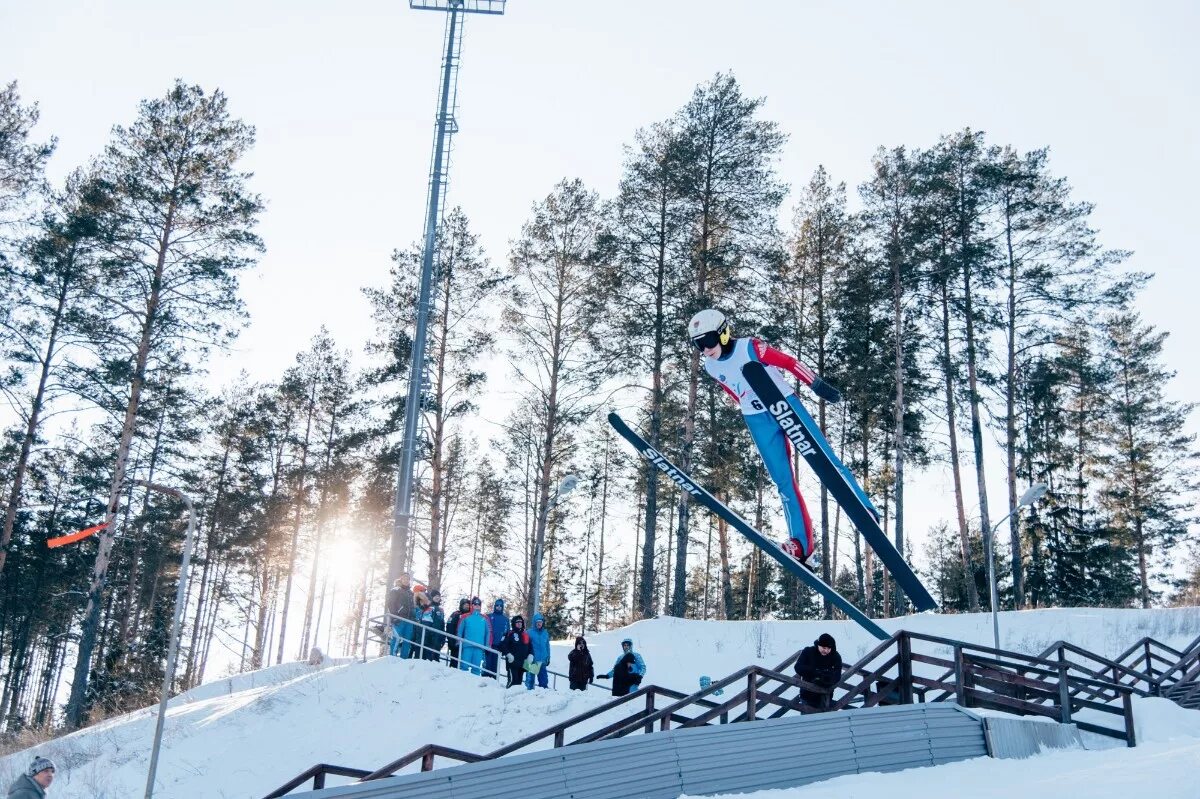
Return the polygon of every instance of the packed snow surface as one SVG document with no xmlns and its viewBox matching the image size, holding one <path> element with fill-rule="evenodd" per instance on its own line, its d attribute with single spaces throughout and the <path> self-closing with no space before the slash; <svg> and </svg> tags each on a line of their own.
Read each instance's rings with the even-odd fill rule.
<svg viewBox="0 0 1200 799">
<path fill-rule="evenodd" d="M 607 702 L 607 683 L 599 681 L 587 692 L 568 692 L 562 680 L 555 690 L 504 690 L 498 683 L 431 663 L 383 657 L 367 661 L 331 660 L 320 666 L 290 663 L 207 683 L 171 700 L 154 794 L 161 799 L 260 797 L 320 761 L 371 770 L 429 742 L 484 754 Z M 1127 798 L 1134 787 L 1163 797 L 1196 796 L 1195 764 L 1200 763 L 1200 712 L 1186 711 L 1163 699 L 1140 699 L 1134 708 L 1140 744 L 1136 749 L 1057 752 L 1024 761 L 981 760 L 898 773 L 855 775 L 800 789 L 754 794 L 755 799 L 782 799 L 801 796 L 878 797 L 883 792 L 894 798 L 962 795 L 965 782 L 975 797 L 1060 794 Z M 648 664 L 647 682 L 692 692 L 702 674 L 717 679 L 753 662 L 773 667 L 826 631 L 833 633 L 846 662 L 852 662 L 878 643 L 848 622 L 704 622 L 662 618 L 587 637 L 600 674 L 610 669 L 621 639 L 630 636 Z M 157 709 L 148 707 L 0 759 L 0 791 L 37 755 L 51 757 L 58 766 L 51 799 L 113 799 L 143 794 Z M 1071 609 L 1001 613 L 1002 647 L 1035 655 L 1061 639 L 1111 657 L 1146 635 L 1179 649 L 1200 635 L 1200 607 L 1143 611 Z M 944 616 L 926 614 L 881 622 L 888 631 L 900 629 L 990 645 L 992 630 L 987 614 Z M 568 742 L 629 712 L 625 708 L 568 733 Z M 565 672 L 568 641 L 555 645 L 550 669 Z"/>
</svg>

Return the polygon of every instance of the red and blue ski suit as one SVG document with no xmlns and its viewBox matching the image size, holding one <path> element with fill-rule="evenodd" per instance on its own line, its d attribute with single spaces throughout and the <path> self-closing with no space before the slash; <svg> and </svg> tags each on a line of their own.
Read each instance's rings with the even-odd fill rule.
<svg viewBox="0 0 1200 799">
<path fill-rule="evenodd" d="M 757 339 L 742 338 L 733 340 L 719 357 L 702 359 L 705 370 L 721 385 L 743 413 L 749 431 L 763 459 L 764 464 L 779 492 L 790 537 L 795 540 L 800 550 L 799 560 L 806 560 L 813 554 L 814 534 L 812 521 L 798 486 L 792 464 L 792 447 L 786 436 L 742 375 L 742 367 L 753 360 L 768 366 L 767 372 L 799 416 L 811 420 L 807 412 L 800 404 L 784 372 L 794 376 L 806 385 L 812 386 L 817 376 L 810 368 L 792 356 L 772 348 Z M 822 437 L 816 435 L 816 442 L 845 475 L 864 505 L 873 510 L 872 504 Z"/>
</svg>

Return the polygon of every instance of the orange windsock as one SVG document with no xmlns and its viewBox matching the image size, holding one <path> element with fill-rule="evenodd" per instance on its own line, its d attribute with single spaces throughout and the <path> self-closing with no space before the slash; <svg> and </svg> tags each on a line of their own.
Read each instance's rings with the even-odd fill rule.
<svg viewBox="0 0 1200 799">
<path fill-rule="evenodd" d="M 108 523 L 106 522 L 66 535 L 47 540 L 47 546 L 51 548 L 56 548 L 76 542 L 85 538 L 107 527 Z"/>
</svg>

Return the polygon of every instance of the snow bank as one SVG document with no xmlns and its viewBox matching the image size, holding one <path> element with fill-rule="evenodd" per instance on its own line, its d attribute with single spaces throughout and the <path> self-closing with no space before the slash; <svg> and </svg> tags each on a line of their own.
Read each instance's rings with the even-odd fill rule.
<svg viewBox="0 0 1200 799">
<path fill-rule="evenodd" d="M 300 663 L 274 668 L 276 682 L 190 701 L 173 700 L 169 708 L 155 793 L 156 799 L 189 799 L 193 797 L 259 797 L 319 761 L 372 769 L 432 741 L 474 752 L 485 753 L 589 709 L 611 698 L 606 692 L 507 691 L 495 682 L 429 662 L 383 658 L 367 662 L 318 667 Z M 157 709 L 145 709 L 86 729 L 0 760 L 0 781 L 6 787 L 36 754 L 53 758 L 59 767 L 52 793 L 54 799 L 115 799 L 143 793 Z"/>
</svg>

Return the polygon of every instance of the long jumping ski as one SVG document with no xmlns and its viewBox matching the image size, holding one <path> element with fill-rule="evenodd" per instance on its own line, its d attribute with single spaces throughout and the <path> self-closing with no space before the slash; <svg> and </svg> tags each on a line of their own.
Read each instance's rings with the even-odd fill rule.
<svg viewBox="0 0 1200 799">
<path fill-rule="evenodd" d="M 796 450 L 800 452 L 819 479 L 880 558 L 918 611 L 937 609 L 937 603 L 879 525 L 873 506 L 831 449 L 811 416 L 794 396 L 785 397 L 761 363 L 749 362 L 741 369 L 747 381 Z"/>
<path fill-rule="evenodd" d="M 825 597 L 837 608 L 879 640 L 887 640 L 890 636 L 869 617 L 830 586 L 807 569 L 777 544 L 753 528 L 738 515 L 703 488 L 687 474 L 675 466 L 634 431 L 615 413 L 609 413 L 608 419 L 613 428 L 629 442 L 639 454 L 670 478 L 681 490 L 685 491 L 694 499 L 722 518 L 791 573 L 798 577 L 811 588 Z"/>
</svg>

